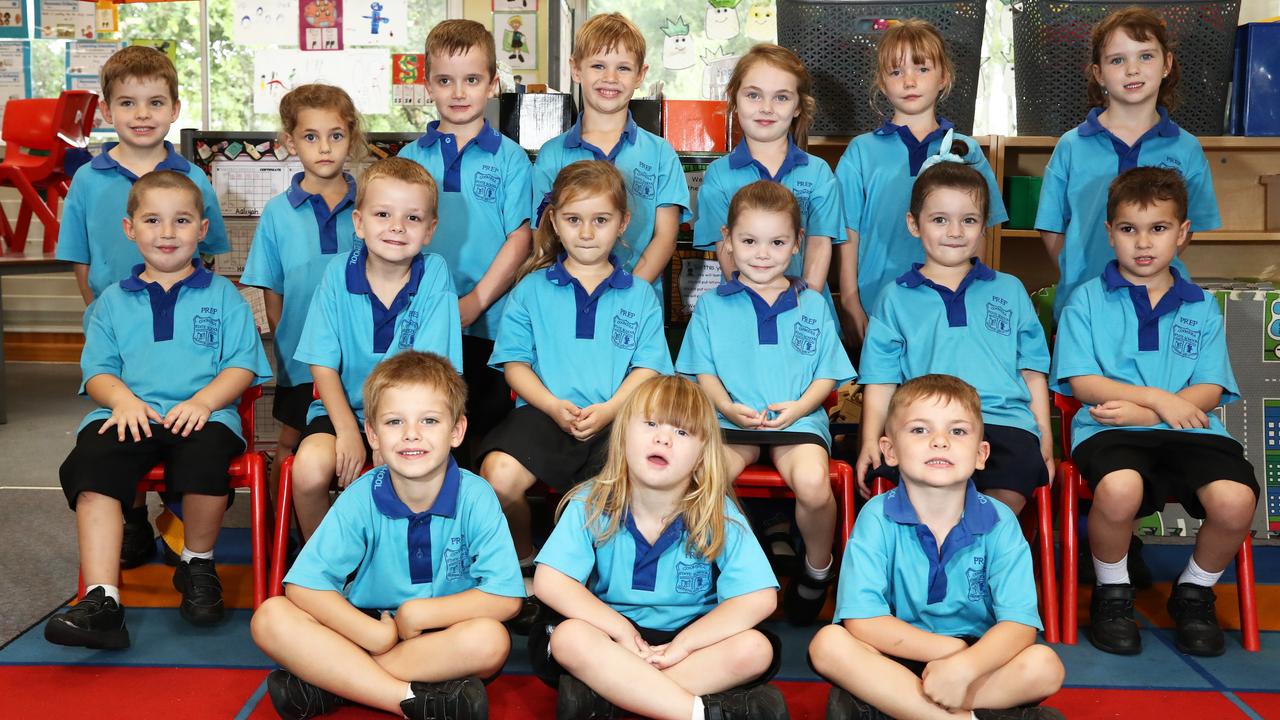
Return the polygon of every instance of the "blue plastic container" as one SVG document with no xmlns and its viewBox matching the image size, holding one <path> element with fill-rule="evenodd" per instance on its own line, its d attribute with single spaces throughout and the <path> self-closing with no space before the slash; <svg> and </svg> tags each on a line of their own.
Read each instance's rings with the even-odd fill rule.
<svg viewBox="0 0 1280 720">
<path fill-rule="evenodd" d="M 1266 23 L 1249 23 L 1238 27 L 1236 36 L 1233 87 L 1229 124 L 1232 134 L 1247 136 L 1280 136 L 1280 22 Z"/>
</svg>

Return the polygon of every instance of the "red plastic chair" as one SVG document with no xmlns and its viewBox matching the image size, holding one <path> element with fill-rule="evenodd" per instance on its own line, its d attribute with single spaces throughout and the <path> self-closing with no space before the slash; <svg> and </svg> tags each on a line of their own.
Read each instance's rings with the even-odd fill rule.
<svg viewBox="0 0 1280 720">
<path fill-rule="evenodd" d="M 1076 644 L 1078 628 L 1078 500 L 1093 498 L 1090 488 L 1069 456 L 1071 422 L 1081 405 L 1075 398 L 1054 393 L 1054 403 L 1062 417 L 1061 433 L 1064 458 L 1059 466 L 1059 477 L 1063 566 L 1063 590 L 1062 607 L 1063 643 L 1071 645 Z M 1236 556 L 1239 606 L 1243 647 L 1250 652 L 1259 652 L 1260 638 L 1257 614 L 1251 537 L 1247 533 Z"/>
<path fill-rule="evenodd" d="M 93 127 L 98 95 L 86 90 L 67 90 L 57 98 L 15 99 L 6 103 L 1 134 L 5 144 L 5 156 L 0 166 L 0 186 L 7 185 L 17 189 L 23 199 L 16 228 L 11 228 L 4 212 L 0 208 L 0 232 L 10 252 L 20 254 L 24 251 L 32 215 L 38 216 L 44 227 L 43 253 L 54 252 L 59 230 L 57 211 L 59 199 L 66 196 L 71 178 L 64 171 L 65 153 L 70 148 L 85 148 Z M 48 200 L 42 200 L 36 189 L 44 190 Z M 41 151 L 41 155 L 31 154 L 28 150 Z"/>
<path fill-rule="evenodd" d="M 1060 642 L 1061 636 L 1059 625 L 1058 593 L 1053 543 L 1052 514 L 1050 486 L 1041 486 L 1035 490 L 1031 499 L 1034 511 L 1028 505 L 1020 515 L 1020 524 L 1028 544 L 1035 548 L 1033 559 L 1038 566 L 1037 576 L 1040 582 L 1040 598 L 1045 642 L 1053 644 Z M 879 495 L 894 487 L 885 477 L 876 477 L 873 482 L 873 495 Z"/>
<path fill-rule="evenodd" d="M 253 605 L 255 609 L 267 598 L 266 491 L 265 459 L 262 453 L 252 450 L 255 428 L 254 403 L 262 394 L 261 387 L 255 386 L 248 389 L 240 399 L 238 410 L 242 426 L 242 432 L 250 449 L 233 459 L 228 470 L 231 480 L 230 488 L 249 488 L 250 494 L 253 595 Z M 161 492 L 165 490 L 163 462 L 152 468 L 138 484 L 138 490 Z M 80 576 L 77 598 L 83 597 L 85 589 L 82 575 Z"/>
</svg>

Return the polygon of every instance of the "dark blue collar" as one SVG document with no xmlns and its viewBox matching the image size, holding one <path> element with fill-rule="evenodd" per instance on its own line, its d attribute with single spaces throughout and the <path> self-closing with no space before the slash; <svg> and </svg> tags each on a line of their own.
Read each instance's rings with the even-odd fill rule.
<svg viewBox="0 0 1280 720">
<path fill-rule="evenodd" d="M 456 515 L 461 478 L 460 470 L 454 459 L 450 455 L 441 487 L 431 507 L 418 514 L 409 509 L 396 493 L 387 466 L 381 466 L 376 469 L 371 491 L 376 506 L 382 514 L 393 519 L 412 518 L 428 515 L 452 518 Z"/>
<path fill-rule="evenodd" d="M 582 126 L 583 114 L 579 115 L 578 119 L 565 135 L 564 148 L 577 148 L 584 147 L 590 150 L 600 159 L 612 162 L 617 156 L 624 144 L 634 145 L 638 136 L 638 127 L 634 120 L 630 111 L 628 109 L 627 118 L 620 138 L 613 148 L 607 153 L 582 139 Z"/>
<path fill-rule="evenodd" d="M 924 162 L 928 157 L 930 144 L 936 140 L 940 140 L 948 131 L 954 129 L 954 124 L 949 120 L 938 117 L 939 127 L 918 141 L 909 127 L 904 125 L 900 126 L 893 123 L 891 119 L 887 119 L 874 133 L 885 136 L 896 134 L 908 151 L 909 167 L 910 176 L 915 177 L 919 172 Z M 943 148 L 943 152 L 949 152 L 950 148 Z"/>
<path fill-rule="evenodd" d="M 323 203 L 323 196 L 305 191 L 301 186 L 306 173 L 300 172 L 293 176 L 290 186 L 286 192 L 286 198 L 293 208 L 297 208 L 304 202 L 313 197 L 320 197 Z M 348 204 L 354 202 L 357 187 L 355 179 L 349 174 L 344 173 L 344 178 L 347 183 L 347 191 L 343 198 L 331 209 L 334 214 Z M 329 209 L 325 202 L 325 210 Z"/>
<path fill-rule="evenodd" d="M 1173 295 L 1183 302 L 1200 302 L 1204 300 L 1203 290 L 1197 285 L 1183 278 L 1175 267 L 1171 265 L 1169 270 L 1173 278 L 1173 283 L 1166 297 Z M 1145 296 L 1146 285 L 1135 285 L 1124 278 L 1118 268 L 1118 261 L 1112 260 L 1107 264 L 1102 275 L 1104 283 L 1109 291 L 1113 291 L 1123 288 L 1141 288 Z"/>
<path fill-rule="evenodd" d="M 613 267 L 611 274 L 602 282 L 600 287 L 608 286 L 617 289 L 625 289 L 631 287 L 634 281 L 633 276 L 624 269 L 616 255 L 610 254 L 608 259 Z M 548 267 L 546 275 L 547 279 L 557 285 L 567 285 L 578 281 L 565 269 L 564 262 L 567 258 L 567 253 L 561 252 L 554 264 Z"/>
<path fill-rule="evenodd" d="M 764 165 L 755 160 L 750 151 L 748 141 L 744 138 L 729 154 L 729 166 L 733 169 L 740 169 L 754 164 L 757 168 L 762 179 L 778 181 L 785 176 L 793 169 L 798 166 L 806 166 L 809 162 L 809 155 L 788 139 L 788 146 L 786 155 L 776 175 L 770 173 Z"/>
<path fill-rule="evenodd" d="M 354 294 L 364 294 L 373 296 L 373 292 L 369 283 L 366 270 L 366 265 L 368 253 L 366 245 L 361 241 L 352 251 L 347 263 L 345 275 L 347 291 Z M 424 272 L 424 256 L 420 253 L 411 260 L 410 278 L 406 286 L 409 290 L 410 295 L 416 294 L 419 285 Z"/>
<path fill-rule="evenodd" d="M 178 281 L 168 292 L 173 293 L 178 287 L 205 288 L 210 286 L 213 275 L 197 257 L 192 260 L 194 272 L 182 280 Z M 119 282 L 121 287 L 126 291 L 135 292 L 144 290 L 151 286 L 159 287 L 159 283 L 143 281 L 139 276 L 145 269 L 145 264 L 137 264 L 132 269 L 130 276 Z"/>
<path fill-rule="evenodd" d="M 989 532 L 999 522 L 999 517 L 989 498 L 981 495 L 976 489 L 974 483 L 971 479 L 966 485 L 964 510 L 958 526 L 963 527 L 971 534 L 981 534 Z M 921 521 L 905 489 L 900 485 L 887 493 L 884 505 L 884 514 L 891 520 L 902 525 L 919 525 Z"/>
<path fill-rule="evenodd" d="M 120 144 L 117 142 L 104 143 L 102 150 L 90 163 L 93 168 L 99 170 L 105 170 L 114 169 L 127 178 L 136 181 L 138 177 L 131 171 L 118 164 L 109 154 L 110 150 Z M 161 162 L 157 164 L 154 170 L 172 170 L 183 173 L 187 173 L 191 166 L 189 162 L 177 152 L 171 142 L 163 141 L 167 155 Z"/>
<path fill-rule="evenodd" d="M 778 345 L 777 318 L 782 314 L 799 306 L 799 296 L 807 287 L 803 280 L 793 277 L 787 277 L 791 285 L 779 295 L 771 306 L 757 293 L 739 280 L 740 273 L 735 271 L 732 279 L 721 284 L 716 290 L 717 294 L 725 297 L 744 291 L 751 302 L 757 321 L 757 333 L 758 343 L 762 345 Z"/>
<path fill-rule="evenodd" d="M 898 284 L 908 288 L 916 288 L 922 285 L 935 291 L 943 302 L 946 312 L 949 327 L 967 327 L 966 291 L 976 281 L 990 281 L 996 279 L 996 273 L 975 257 L 970 260 L 971 268 L 954 291 L 949 288 L 937 284 L 925 277 L 919 270 L 924 266 L 920 263 L 913 263 L 911 269 L 896 279 Z"/>
<path fill-rule="evenodd" d="M 1196 303 L 1204 300 L 1204 291 L 1193 283 L 1183 279 L 1176 269 L 1170 265 L 1169 270 L 1173 278 L 1173 285 L 1161 298 L 1154 308 L 1151 306 L 1147 286 L 1132 284 L 1119 273 L 1118 261 L 1112 260 L 1105 268 L 1102 275 L 1104 286 L 1109 293 L 1127 288 L 1133 310 L 1138 321 L 1138 351 L 1154 351 L 1159 349 L 1159 318 L 1163 316 L 1177 311 L 1184 302 Z"/>
<path fill-rule="evenodd" d="M 176 305 L 182 288 L 208 288 L 212 280 L 212 273 L 206 269 L 197 256 L 192 262 L 195 272 L 176 283 L 166 292 L 158 282 L 147 282 L 141 279 L 140 275 L 145 269 L 145 264 L 135 265 L 130 276 L 119 282 L 123 290 L 130 292 L 147 292 L 152 317 L 154 342 L 165 342 L 173 340 Z M 193 336 L 193 342 L 210 346 L 216 345 L 217 329 L 212 329 L 206 338 L 209 342 L 203 342 L 198 338 L 201 318 L 197 317 L 197 334 Z"/>
<path fill-rule="evenodd" d="M 477 145 L 490 154 L 496 153 L 501 147 L 502 136 L 496 129 L 492 128 L 486 119 L 480 132 L 467 144 L 467 148 L 473 144 Z M 418 139 L 417 143 L 424 148 L 432 146 L 442 137 L 456 137 L 452 134 L 439 131 L 439 120 L 428 123 L 425 133 Z"/>
<path fill-rule="evenodd" d="M 685 528 L 682 515 L 677 515 L 668 525 L 652 545 L 648 541 L 636 526 L 633 516 L 628 510 L 625 519 L 625 527 L 635 543 L 635 550 L 632 574 L 632 590 L 653 591 L 656 587 L 657 570 L 662 555 L 683 536 Z"/>
<path fill-rule="evenodd" d="M 1164 137 L 1173 137 L 1178 135 L 1180 128 L 1170 117 L 1165 107 L 1156 107 L 1160 120 L 1140 138 L 1138 144 L 1154 134 Z M 1086 118 L 1077 128 L 1078 134 L 1082 137 L 1088 137 L 1103 133 L 1107 135 L 1112 135 L 1102 124 L 1098 118 L 1104 109 L 1096 107 L 1089 111 Z"/>
</svg>

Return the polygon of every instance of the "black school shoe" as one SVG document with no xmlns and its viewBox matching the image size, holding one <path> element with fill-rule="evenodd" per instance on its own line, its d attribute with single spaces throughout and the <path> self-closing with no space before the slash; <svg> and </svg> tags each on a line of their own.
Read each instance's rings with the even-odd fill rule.
<svg viewBox="0 0 1280 720">
<path fill-rule="evenodd" d="M 410 684 L 414 697 L 402 701 L 400 705 L 402 713 L 410 720 L 482 720 L 488 718 L 488 699 L 483 683 L 479 678 L 472 676 L 465 678 L 440 682 L 414 682 Z"/>
<path fill-rule="evenodd" d="M 1222 655 L 1225 651 L 1225 642 L 1223 633 L 1217 619 L 1215 610 L 1216 596 L 1212 588 L 1188 583 L 1179 583 L 1174 586 L 1167 602 L 1167 610 L 1176 623 L 1175 645 L 1181 652 L 1192 655 L 1210 657 Z"/>
<path fill-rule="evenodd" d="M 276 669 L 267 675 L 267 689 L 272 704 L 278 715 L 285 720 L 302 720 L 331 713 L 346 703 L 344 699 L 330 692 L 303 680 L 283 669 Z"/>
<path fill-rule="evenodd" d="M 580 680 L 568 673 L 563 673 L 560 677 L 557 700 L 556 720 L 612 720 L 617 714 L 615 706 L 602 697 Z"/>
<path fill-rule="evenodd" d="M 124 611 L 117 601 L 109 597 L 101 587 L 96 587 L 84 595 L 79 603 L 63 613 L 52 617 L 47 621 L 44 630 L 45 639 L 54 644 L 95 649 L 122 649 L 130 647 L 130 639 L 124 616 Z"/>
<path fill-rule="evenodd" d="M 188 562 L 179 563 L 172 580 L 174 588 L 183 595 L 179 613 L 189 623 L 199 626 L 210 626 L 223 620 L 225 613 L 221 584 L 212 559 L 194 558 Z"/>
<path fill-rule="evenodd" d="M 829 695 L 826 713 L 826 720 L 892 720 L 890 717 L 871 705 L 856 698 L 846 690 L 838 686 L 833 686 Z"/>
<path fill-rule="evenodd" d="M 786 704 L 780 691 L 771 685 L 766 684 L 750 687 L 741 687 L 732 689 L 726 692 L 702 696 L 705 720 L 787 720 L 789 716 Z"/>
<path fill-rule="evenodd" d="M 834 579 L 834 572 L 825 580 L 815 580 L 803 568 L 804 560 L 798 560 L 801 567 L 794 575 L 783 592 L 782 603 L 784 615 L 789 623 L 796 626 L 807 626 L 813 623 L 825 605 L 829 587 Z M 806 598 L 800 595 L 799 591 L 802 586 L 821 592 L 814 598 Z"/>
<path fill-rule="evenodd" d="M 150 522 L 144 517 L 137 521 L 125 520 L 123 530 L 123 537 L 120 556 L 120 565 L 122 569 L 134 568 L 150 562 L 156 553 L 156 536 L 155 531 Z"/>
<path fill-rule="evenodd" d="M 1035 706 L 1004 709 L 978 709 L 973 711 L 978 720 L 1065 720 L 1065 715 L 1059 710 L 1047 707 Z"/>
<path fill-rule="evenodd" d="M 1134 587 L 1130 584 L 1109 584 L 1095 586 L 1091 599 L 1089 639 L 1095 647 L 1106 652 L 1122 655 L 1135 655 L 1141 653 L 1141 639 L 1134 615 Z"/>
</svg>

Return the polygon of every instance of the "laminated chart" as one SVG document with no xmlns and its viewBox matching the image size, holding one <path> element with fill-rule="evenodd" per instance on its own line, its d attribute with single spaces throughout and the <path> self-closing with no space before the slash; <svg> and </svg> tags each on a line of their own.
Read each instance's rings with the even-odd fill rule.
<svg viewBox="0 0 1280 720">
<path fill-rule="evenodd" d="M 295 173 L 302 171 L 301 163 L 295 160 L 283 162 L 262 161 L 250 162 L 216 162 L 211 164 L 212 183 L 225 217 L 259 217 L 264 206 L 272 197 L 287 190 Z"/>
</svg>

